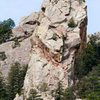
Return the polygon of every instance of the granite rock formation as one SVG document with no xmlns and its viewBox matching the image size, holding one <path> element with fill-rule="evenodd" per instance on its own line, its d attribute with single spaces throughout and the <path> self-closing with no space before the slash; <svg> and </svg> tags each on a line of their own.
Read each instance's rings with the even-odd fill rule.
<svg viewBox="0 0 100 100">
<path fill-rule="evenodd" d="M 73 85 L 74 73 L 74 67 L 73 69 L 75 53 L 85 47 L 87 30 L 87 14 L 85 2 L 82 0 L 44 0 L 44 1 L 41 7 L 41 11 L 38 13 L 39 17 L 32 23 L 37 23 L 37 26 L 34 31 L 32 35 L 31 42 L 32 47 L 31 50 L 31 58 L 29 63 L 29 67 L 25 78 L 23 89 L 23 96 L 16 100 L 25 100 L 27 99 L 29 95 L 29 91 L 32 89 L 36 89 L 43 99 L 44 100 L 54 100 L 54 99 L 51 95 L 51 91 L 56 89 L 58 84 L 56 83 L 61 82 L 64 88 L 65 88 L 69 87 Z M 45 87 L 46 89 L 42 88 Z"/>
<path fill-rule="evenodd" d="M 36 13 L 33 13 L 30 15 L 22 18 L 20 24 L 14 30 L 13 28 L 13 33 L 14 37 L 17 37 L 20 42 L 21 46 L 13 49 L 11 49 L 12 40 L 10 42 L 0 45 L 1 51 L 5 51 L 7 58 L 5 61 L 1 61 L 1 66 L 6 66 L 3 64 L 7 63 L 9 66 L 10 64 L 6 62 L 12 62 L 17 60 L 21 60 L 22 62 L 29 63 L 27 73 L 25 77 L 22 95 L 20 96 L 19 97 L 17 93 L 15 100 L 26 100 L 28 99 L 30 90 L 33 89 L 37 90 L 43 100 L 54 100 L 54 99 L 51 94 L 51 91 L 56 89 L 57 87 L 58 82 L 61 82 L 64 88 L 68 88 L 74 84 L 74 63 L 75 53 L 82 49 L 86 46 L 87 25 L 87 8 L 85 4 L 84 0 L 44 0 L 40 11 Z M 4 48 L 6 44 L 7 46 L 8 47 Z"/>
<path fill-rule="evenodd" d="M 30 24 L 31 20 L 33 22 L 38 18 L 38 14 L 34 13 L 32 13 L 32 14 L 23 18 L 21 18 L 21 21 L 18 26 L 13 29 L 12 30 L 12 34 L 13 32 L 11 39 L 9 41 L 4 43 L 0 45 L 0 54 L 3 53 L 4 53 L 6 58 L 4 60 L 0 59 L 0 70 L 2 73 L 5 79 L 7 79 L 9 71 L 13 63 L 14 64 L 16 62 L 18 62 L 23 65 L 27 65 L 29 63 L 30 57 L 31 48 L 31 44 L 30 40 L 33 32 L 34 32 L 35 28 L 37 25 L 38 24 Z"/>
</svg>

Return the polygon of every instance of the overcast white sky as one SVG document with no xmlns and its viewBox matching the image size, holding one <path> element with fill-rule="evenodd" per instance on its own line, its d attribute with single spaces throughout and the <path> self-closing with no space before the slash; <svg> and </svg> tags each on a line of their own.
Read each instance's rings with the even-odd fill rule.
<svg viewBox="0 0 100 100">
<path fill-rule="evenodd" d="M 38 11 L 40 9 L 41 5 L 41 4 L 43 0 L 0 0 L 0 20 L 4 20 L 10 18 L 12 18 L 16 23 L 17 25 L 19 21 L 22 16 L 26 16 L 33 12 L 34 11 Z M 88 9 L 88 33 L 93 33 L 99 31 L 100 31 L 100 0 L 85 0 L 87 1 Z"/>
</svg>

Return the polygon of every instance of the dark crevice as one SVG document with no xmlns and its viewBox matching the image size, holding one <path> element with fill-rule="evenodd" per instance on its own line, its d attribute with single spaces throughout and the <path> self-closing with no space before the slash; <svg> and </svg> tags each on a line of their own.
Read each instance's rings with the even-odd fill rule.
<svg viewBox="0 0 100 100">
<path fill-rule="evenodd" d="M 31 21 L 24 23 L 26 24 L 33 25 L 38 24 L 36 25 L 40 25 L 40 22 L 36 20 L 35 21 Z"/>
<path fill-rule="evenodd" d="M 25 24 L 29 24 L 32 25 L 36 24 L 36 21 L 28 21 L 30 22 L 26 22 Z"/>
<path fill-rule="evenodd" d="M 55 28 L 57 28 L 55 26 L 51 25 L 49 25 L 48 29 Z"/>
<path fill-rule="evenodd" d="M 41 9 L 44 13 L 46 9 L 47 8 L 43 7 Z"/>
<path fill-rule="evenodd" d="M 65 16 L 69 16 L 71 12 L 72 6 L 71 8 L 72 5 L 71 0 L 69 1 L 70 3 L 69 11 L 66 15 L 65 13 Z"/>
</svg>

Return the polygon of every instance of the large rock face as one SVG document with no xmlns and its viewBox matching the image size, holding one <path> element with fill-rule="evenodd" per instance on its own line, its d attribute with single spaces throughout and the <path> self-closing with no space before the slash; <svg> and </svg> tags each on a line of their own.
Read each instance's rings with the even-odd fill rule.
<svg viewBox="0 0 100 100">
<path fill-rule="evenodd" d="M 73 69 L 75 52 L 77 52 L 79 48 L 80 50 L 85 47 L 86 39 L 87 19 L 86 6 L 83 0 L 44 0 L 43 4 L 42 5 L 41 10 L 35 17 L 35 21 L 34 18 L 31 21 L 29 16 L 29 21 L 24 18 L 22 18 L 26 21 L 25 23 L 30 24 L 37 24 L 34 31 L 32 35 L 31 42 L 32 47 L 31 54 L 31 58 L 29 63 L 29 67 L 25 78 L 23 89 L 23 98 L 22 95 L 19 99 L 18 97 L 14 100 L 26 100 L 26 98 L 28 98 L 29 91 L 32 89 L 36 89 L 43 99 L 44 100 L 54 100 L 54 99 L 51 95 L 51 91 L 57 88 L 57 82 L 61 82 L 65 89 L 66 88 L 72 85 L 73 85 L 73 80 L 74 78 L 73 73 L 74 67 Z M 25 22 L 21 21 L 20 25 L 24 23 Z M 46 86 L 46 89 L 43 88 Z"/>
<path fill-rule="evenodd" d="M 12 31 L 13 32 L 12 36 L 13 35 L 9 41 L 0 45 L 0 56 L 1 58 L 1 54 L 4 53 L 6 57 L 5 58 L 4 60 L 0 59 L 0 73 L 1 71 L 5 79 L 9 76 L 8 75 L 10 69 L 13 63 L 14 64 L 16 62 L 18 62 L 23 65 L 24 65 L 28 64 L 30 60 L 31 44 L 30 40 L 33 32 L 34 32 L 35 29 L 37 25 L 38 24 L 34 22 L 38 19 L 39 14 L 38 16 L 38 13 L 32 13 L 32 14 L 21 19 L 21 21 L 19 25 L 20 26 L 15 27 Z"/>
<path fill-rule="evenodd" d="M 13 63 L 14 64 L 16 62 L 18 62 L 23 65 L 27 65 L 29 63 L 30 55 L 31 46 L 30 42 L 30 38 L 28 38 L 26 39 L 21 42 L 19 47 L 13 48 L 13 41 L 8 42 L 1 45 L 0 46 L 0 52 L 5 52 L 6 58 L 5 60 L 0 60 L 0 70 L 2 73 L 5 79 L 6 78 L 7 78 L 9 71 Z"/>
</svg>

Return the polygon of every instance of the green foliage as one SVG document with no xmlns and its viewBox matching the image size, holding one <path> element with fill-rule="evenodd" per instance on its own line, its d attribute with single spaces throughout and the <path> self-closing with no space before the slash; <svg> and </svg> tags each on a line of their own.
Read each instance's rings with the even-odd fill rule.
<svg viewBox="0 0 100 100">
<path fill-rule="evenodd" d="M 61 83 L 62 82 L 58 82 L 58 88 L 52 91 L 52 96 L 53 96 L 55 100 L 75 100 L 76 96 L 77 97 L 88 100 L 99 100 L 100 96 L 100 44 L 99 42 L 95 42 L 97 41 L 97 37 L 94 35 L 93 34 L 90 38 L 89 44 L 88 42 L 87 44 L 87 48 L 78 53 L 75 59 L 75 74 L 77 77 L 79 81 L 73 87 L 66 89 L 64 89 Z M 26 73 L 27 67 L 23 66 L 21 66 L 17 61 L 16 63 L 12 65 L 9 75 L 9 79 L 8 80 L 9 82 L 8 87 L 5 85 L 3 80 L 1 76 L 0 79 L 0 100 L 13 100 L 16 94 L 17 93 L 21 94 L 21 89 L 23 85 L 23 81 Z M 29 98 L 26 100 L 44 100 L 42 99 L 41 99 L 41 95 L 38 95 L 38 92 L 36 90 L 32 89 L 31 89 L 29 94 Z M 43 83 L 40 87 L 39 89 L 43 92 L 45 92 L 49 89 L 48 88 L 46 83 Z"/>
<path fill-rule="evenodd" d="M 34 89 L 31 89 L 29 94 L 29 98 L 26 100 L 42 100 L 44 99 L 40 98 L 42 96 L 37 94 L 39 93 Z"/>
<path fill-rule="evenodd" d="M 74 86 L 74 92 L 76 92 L 77 96 L 83 99 L 90 100 L 99 100 L 100 96 L 100 43 L 98 42 L 96 41 L 98 41 L 98 37 L 95 35 L 91 35 L 90 38 L 90 40 L 88 44 L 87 43 L 87 48 L 83 50 L 83 51 L 78 54 L 75 60 L 75 75 L 78 77 L 79 81 L 77 84 L 77 85 Z"/>
<path fill-rule="evenodd" d="M 92 35 L 89 37 L 90 39 L 89 43 L 93 45 L 92 46 L 94 47 L 96 54 L 96 56 L 97 62 L 100 58 L 100 43 L 97 36 L 95 35 L 96 34 Z"/>
<path fill-rule="evenodd" d="M 27 66 L 25 65 L 21 66 L 20 63 L 16 62 L 16 63 L 12 65 L 9 75 L 8 82 L 8 84 L 4 84 L 6 83 L 4 82 L 2 76 L 1 78 L 1 73 L 0 76 L 0 100 L 13 100 L 14 99 L 16 94 L 19 93 L 20 94 L 21 93 L 21 89 L 23 85 L 25 74 L 26 76 Z"/>
<path fill-rule="evenodd" d="M 58 82 L 58 86 L 56 90 L 52 91 L 52 95 L 55 99 L 56 100 L 75 100 L 75 95 L 74 97 L 73 89 L 71 88 L 63 89 L 63 87 L 61 83 L 62 82 Z"/>
<path fill-rule="evenodd" d="M 91 41 L 87 44 L 87 48 L 86 48 L 82 51 L 77 54 L 75 60 L 75 67 L 74 65 L 75 69 L 75 75 L 76 75 L 78 79 L 82 79 L 81 78 L 89 73 L 89 71 L 91 71 L 93 66 L 97 65 L 98 58 L 97 57 L 98 52 L 97 51 L 97 46 L 93 37 L 91 37 L 93 38 L 89 40 Z"/>
<path fill-rule="evenodd" d="M 10 28 L 11 30 L 15 25 L 14 21 L 10 18 L 6 20 L 5 20 L 0 24 L 2 24 Z"/>
<path fill-rule="evenodd" d="M 82 1 L 85 2 L 85 0 Z"/>
<path fill-rule="evenodd" d="M 0 52 L 0 60 L 3 61 L 7 58 L 5 54 L 5 52 Z"/>
<path fill-rule="evenodd" d="M 47 83 L 43 83 L 39 85 L 38 89 L 42 92 L 44 92 L 48 91 L 48 87 Z"/>
<path fill-rule="evenodd" d="M 12 65 L 9 75 L 8 82 L 9 82 L 8 87 L 9 95 L 8 93 L 9 97 L 8 95 L 9 100 L 13 100 L 16 94 L 19 93 L 20 94 L 21 93 L 21 89 L 23 85 L 25 75 L 27 70 L 27 66 L 23 65 L 25 66 L 21 66 L 20 63 L 16 62 L 16 63 Z"/>
<path fill-rule="evenodd" d="M 74 92 L 72 87 L 70 88 L 65 89 L 64 93 L 63 100 L 75 100 L 75 97 Z"/>
<path fill-rule="evenodd" d="M 88 72 L 91 71 L 93 66 L 96 65 L 96 58 L 95 60 L 96 56 L 96 52 L 95 52 L 93 47 L 90 43 L 88 46 L 88 47 L 76 56 L 75 67 L 75 72 L 76 76 L 80 79 L 81 78 L 85 75 L 87 75 Z"/>
<path fill-rule="evenodd" d="M 86 97 L 87 100 L 100 100 L 100 92 L 99 94 L 95 92 L 90 92 L 92 93 L 89 93 Z"/>
<path fill-rule="evenodd" d="M 14 42 L 14 46 L 13 44 L 12 48 L 16 48 L 16 47 L 20 46 L 20 43 L 17 37 L 16 36 L 13 40 Z"/>
<path fill-rule="evenodd" d="M 6 20 L 4 20 L 4 21 L 0 23 L 0 43 L 2 43 L 8 41 L 12 35 L 12 29 L 15 25 L 14 21 L 10 18 Z"/>
<path fill-rule="evenodd" d="M 62 85 L 61 82 L 58 82 L 58 86 L 56 90 L 52 91 L 52 95 L 55 99 L 56 100 L 63 100 L 63 94 L 64 90 Z"/>
<path fill-rule="evenodd" d="M 6 97 L 7 96 L 6 91 L 6 86 L 2 77 L 1 72 L 0 75 L 0 100 L 7 100 Z"/>
<path fill-rule="evenodd" d="M 72 28 L 74 28 L 78 25 L 75 23 L 73 16 L 69 21 L 68 26 Z"/>
<path fill-rule="evenodd" d="M 85 2 L 85 0 L 79 0 L 80 5 L 82 2 Z"/>
<path fill-rule="evenodd" d="M 92 71 L 86 76 L 80 80 L 75 89 L 79 92 L 77 94 L 82 98 L 88 98 L 88 100 L 99 100 L 100 96 L 100 65 L 99 65 L 95 67 L 94 67 Z"/>
</svg>

